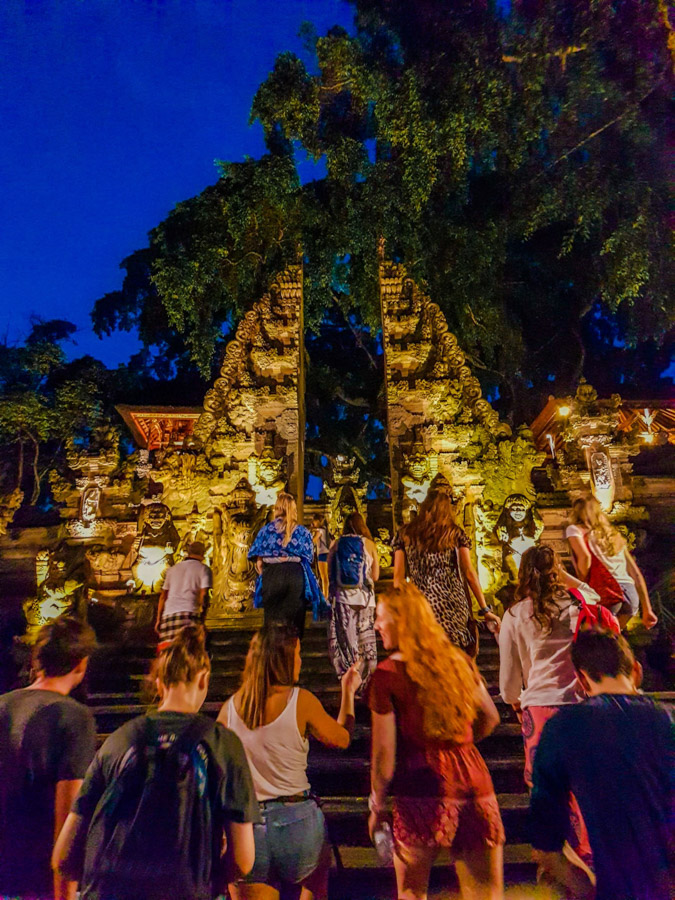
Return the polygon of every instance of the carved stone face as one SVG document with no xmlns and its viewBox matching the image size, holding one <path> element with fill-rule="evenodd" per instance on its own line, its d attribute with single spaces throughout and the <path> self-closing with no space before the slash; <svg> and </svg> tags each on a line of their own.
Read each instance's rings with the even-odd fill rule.
<svg viewBox="0 0 675 900">
<path fill-rule="evenodd" d="M 258 477 L 261 482 L 268 486 L 276 482 L 280 477 L 283 460 L 277 458 L 267 454 L 263 454 L 259 460 L 258 465 Z"/>
<path fill-rule="evenodd" d="M 99 504 L 100 490 L 96 487 L 91 487 L 86 489 L 83 495 L 82 502 L 81 517 L 84 522 L 92 522 L 96 517 Z"/>
<path fill-rule="evenodd" d="M 170 519 L 170 513 L 168 507 L 160 503 L 152 503 L 146 507 L 144 521 L 144 531 L 153 534 L 159 534 Z"/>
<path fill-rule="evenodd" d="M 530 503 L 524 495 L 514 495 L 506 500 L 505 506 L 511 517 L 514 522 L 519 523 L 524 521 L 531 506 Z"/>
</svg>

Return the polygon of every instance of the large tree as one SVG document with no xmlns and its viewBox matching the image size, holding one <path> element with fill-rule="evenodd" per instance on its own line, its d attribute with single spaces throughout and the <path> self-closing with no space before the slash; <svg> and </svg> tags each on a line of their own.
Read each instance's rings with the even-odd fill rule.
<svg viewBox="0 0 675 900">
<path fill-rule="evenodd" d="M 378 241 L 384 237 L 388 254 L 402 260 L 444 310 L 485 387 L 516 423 L 532 417 L 549 391 L 568 392 L 583 373 L 610 389 L 612 377 L 634 391 L 650 389 L 673 348 L 672 266 L 665 159 L 665 131 L 672 77 L 668 24 L 660 6 L 638 0 L 554 0 L 496 5 L 486 0 L 355 0 L 355 31 L 306 36 L 315 60 L 310 67 L 293 54 L 283 53 L 253 99 L 251 118 L 263 124 L 268 150 L 262 159 L 223 165 L 218 183 L 180 206 L 152 232 L 142 289 L 129 291 L 125 314 L 113 303 L 98 302 L 94 315 L 99 328 L 132 311 L 137 321 L 153 322 L 147 311 L 162 306 L 161 327 L 178 334 L 202 373 L 209 373 L 222 338 L 278 270 L 301 253 L 305 266 L 307 322 L 319 335 L 326 315 L 340 315 L 358 357 L 378 327 L 376 266 Z M 323 166 L 322 177 L 301 184 L 297 167 L 307 157 Z M 378 361 L 363 367 L 364 385 L 377 373 Z M 321 344 L 311 341 L 310 354 L 323 366 Z M 339 386 L 342 375 L 337 366 L 326 383 Z M 631 349 L 648 342 L 649 352 L 636 356 Z M 316 448 L 333 441 L 327 427 Z"/>
</svg>

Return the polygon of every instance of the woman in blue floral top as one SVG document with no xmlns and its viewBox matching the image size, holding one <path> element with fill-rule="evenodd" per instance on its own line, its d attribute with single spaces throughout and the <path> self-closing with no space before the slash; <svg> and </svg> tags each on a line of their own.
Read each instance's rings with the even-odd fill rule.
<svg viewBox="0 0 675 900">
<path fill-rule="evenodd" d="M 264 624 L 276 623 L 290 625 L 296 629 L 300 638 L 303 637 L 306 612 L 311 607 L 316 620 L 327 605 L 311 568 L 314 551 L 312 537 L 308 529 L 297 523 L 297 505 L 292 495 L 282 492 L 278 495 L 274 508 L 274 519 L 260 530 L 248 554 L 249 559 L 256 559 L 256 566 L 259 574 L 256 584 L 254 606 L 264 608 Z"/>
</svg>

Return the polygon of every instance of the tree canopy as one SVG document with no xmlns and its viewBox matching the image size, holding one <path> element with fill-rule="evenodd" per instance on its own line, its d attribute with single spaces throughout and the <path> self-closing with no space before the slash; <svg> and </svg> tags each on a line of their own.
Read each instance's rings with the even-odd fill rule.
<svg viewBox="0 0 675 900">
<path fill-rule="evenodd" d="M 337 305 L 370 333 L 378 330 L 377 245 L 383 236 L 388 254 L 402 261 L 442 308 L 489 394 L 501 400 L 503 413 L 519 422 L 533 415 L 549 390 L 570 391 L 582 373 L 595 380 L 615 371 L 628 387 L 655 380 L 673 348 L 672 266 L 665 157 L 665 128 L 672 77 L 667 25 L 660 7 L 635 0 L 536 3 L 530 0 L 499 6 L 484 0 L 418 0 L 356 0 L 354 33 L 335 28 L 318 37 L 308 25 L 304 33 L 313 63 L 284 52 L 252 100 L 251 120 L 263 124 L 268 151 L 261 159 L 221 164 L 221 178 L 201 194 L 182 203 L 151 233 L 150 248 L 128 259 L 126 293 L 97 301 L 93 317 L 99 331 L 138 324 L 145 343 L 157 343 L 184 361 L 184 348 L 204 376 L 211 371 L 223 337 L 281 267 L 303 255 L 308 326 L 319 335 L 322 319 Z M 322 176 L 302 184 L 298 169 L 306 158 L 322 166 Z M 651 352 L 633 370 L 629 353 L 647 341 Z"/>
</svg>

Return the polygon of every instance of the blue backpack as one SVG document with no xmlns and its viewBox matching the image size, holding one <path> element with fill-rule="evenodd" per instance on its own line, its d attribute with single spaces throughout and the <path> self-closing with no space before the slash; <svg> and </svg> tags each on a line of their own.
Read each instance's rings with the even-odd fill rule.
<svg viewBox="0 0 675 900">
<path fill-rule="evenodd" d="M 338 539 L 336 551 L 333 560 L 333 580 L 338 588 L 360 588 L 366 584 L 366 560 L 363 537 L 356 535 L 344 535 Z"/>
</svg>

